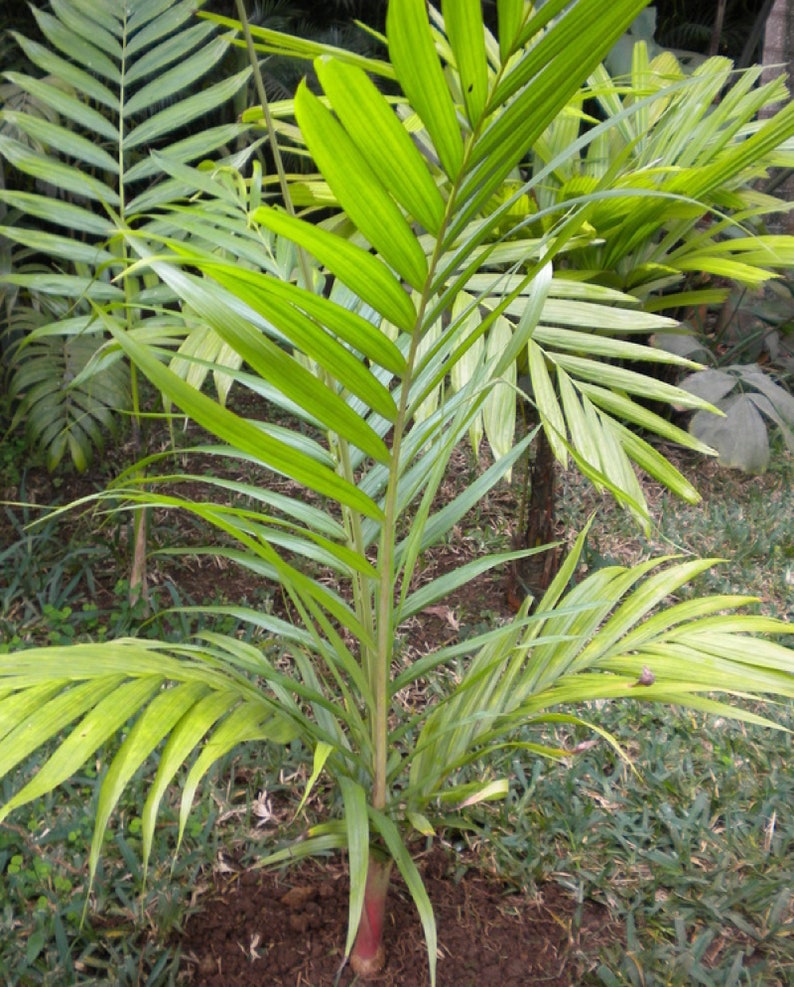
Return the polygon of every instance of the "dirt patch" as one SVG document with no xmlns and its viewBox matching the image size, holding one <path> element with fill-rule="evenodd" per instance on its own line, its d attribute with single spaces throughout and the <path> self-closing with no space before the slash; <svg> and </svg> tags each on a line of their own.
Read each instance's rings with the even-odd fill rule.
<svg viewBox="0 0 794 987">
<path fill-rule="evenodd" d="M 200 910 L 189 919 L 181 945 L 188 982 L 201 987 L 348 987 L 357 981 L 348 966 L 341 970 L 347 923 L 348 883 L 343 869 L 334 863 L 309 862 L 281 874 L 256 869 L 219 877 Z M 546 882 L 532 898 L 472 869 L 457 876 L 458 860 L 438 849 L 418 861 L 434 910 L 438 927 L 438 987 L 527 987 L 532 984 L 559 987 L 581 984 L 587 973 L 597 968 L 599 950 L 622 936 L 622 930 L 610 920 L 607 909 L 591 901 L 580 905 L 559 885 Z M 427 987 L 429 980 L 427 954 L 418 914 L 403 884 L 394 880 L 389 899 L 389 921 L 386 934 L 387 968 L 375 982 L 383 987 Z"/>
</svg>

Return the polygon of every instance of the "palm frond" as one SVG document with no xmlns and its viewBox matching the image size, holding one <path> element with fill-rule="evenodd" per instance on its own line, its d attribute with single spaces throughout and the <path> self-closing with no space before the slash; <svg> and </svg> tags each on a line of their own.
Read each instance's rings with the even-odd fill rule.
<svg viewBox="0 0 794 987">
<path fill-rule="evenodd" d="M 0 232 L 36 255 L 49 258 L 59 280 L 50 282 L 49 295 L 61 294 L 69 310 L 47 326 L 48 343 L 21 341 L 11 360 L 11 386 L 30 435 L 46 449 L 49 466 L 53 469 L 68 450 L 79 469 L 85 468 L 114 414 L 129 407 L 128 386 L 106 388 L 87 371 L 102 364 L 93 360 L 109 337 L 97 327 L 87 298 L 127 265 L 124 256 L 108 244 L 116 230 L 147 223 L 140 213 L 174 201 L 193 189 L 169 179 L 150 152 L 155 146 L 164 157 L 188 164 L 222 152 L 248 129 L 238 122 L 187 132 L 209 118 L 245 85 L 248 69 L 197 90 L 195 84 L 216 69 L 230 45 L 208 22 L 189 27 L 190 5 L 163 0 L 142 5 L 129 17 L 109 0 L 89 7 L 80 0 L 63 0 L 52 13 L 35 10 L 36 19 L 48 46 L 16 34 L 16 40 L 32 64 L 48 74 L 43 78 L 7 72 L 0 135 L 0 154 L 19 176 L 9 189 L 0 189 L 0 199 L 21 212 L 20 221 Z M 49 388 L 63 396 L 43 413 L 40 393 L 30 391 L 26 381 L 36 360 L 51 373 L 60 368 L 51 356 L 60 331 L 63 351 L 81 349 L 81 375 L 67 374 Z M 37 305 L 46 283 L 37 278 L 27 283 L 16 304 Z M 124 304 L 143 304 L 145 296 L 136 297 L 130 280 Z M 129 328 L 129 310 L 119 309 L 117 324 Z M 67 409 L 81 406 L 79 425 Z M 22 286 L 12 269 L 5 283 Z"/>
</svg>

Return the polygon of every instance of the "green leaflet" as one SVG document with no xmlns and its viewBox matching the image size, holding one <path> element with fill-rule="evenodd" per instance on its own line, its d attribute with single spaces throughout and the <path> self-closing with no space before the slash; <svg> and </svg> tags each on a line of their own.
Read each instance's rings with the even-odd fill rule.
<svg viewBox="0 0 794 987">
<path fill-rule="evenodd" d="M 488 70 L 484 36 L 481 0 L 442 0 L 442 11 L 449 41 L 456 60 L 468 119 L 473 129 L 480 123 L 488 97 Z M 511 31 L 513 25 L 507 24 L 507 32 Z"/>
<path fill-rule="evenodd" d="M 48 222 L 63 226 L 71 231 L 80 231 L 102 237 L 108 237 L 112 234 L 114 227 L 106 218 L 80 206 L 60 200 L 49 199 L 32 193 L 19 192 L 0 188 L 0 200 L 19 210 Z"/>
<path fill-rule="evenodd" d="M 125 148 L 130 149 L 152 142 L 163 135 L 185 126 L 220 103 L 224 103 L 237 93 L 250 76 L 250 69 L 245 69 L 233 76 L 205 89 L 197 94 L 186 98 L 150 117 L 132 130 L 125 140 Z"/>
<path fill-rule="evenodd" d="M 431 233 L 437 236 L 444 216 L 445 204 L 425 161 L 393 110 L 362 70 L 338 61 L 322 59 L 315 64 L 318 76 L 337 116 L 379 180 L 399 204 Z"/>
<path fill-rule="evenodd" d="M 270 741 L 281 744 L 287 744 L 299 734 L 298 728 L 289 722 L 286 716 L 274 715 L 264 701 L 251 701 L 235 707 L 211 734 L 201 752 L 192 764 L 184 784 L 180 806 L 178 842 L 181 842 L 196 789 L 202 777 L 216 761 L 241 743 L 248 741 Z"/>
<path fill-rule="evenodd" d="M 192 13 L 183 6 L 166 4 L 169 9 L 133 36 L 128 48 L 133 54 L 141 53 L 129 68 L 126 78 L 129 83 L 136 83 L 160 72 L 177 62 L 186 58 L 199 45 L 213 35 L 213 26 L 209 23 L 190 24 L 186 19 Z M 133 15 L 130 21 L 131 26 L 135 19 Z M 169 36 L 171 30 L 175 32 Z"/>
<path fill-rule="evenodd" d="M 275 53 L 302 60 L 313 60 L 318 57 L 331 55 L 343 63 L 356 66 L 368 73 L 391 80 L 395 79 L 394 70 L 388 62 L 377 58 L 368 58 L 348 49 L 276 31 L 255 25 L 249 25 L 257 51 L 270 54 Z M 205 17 L 220 25 L 235 29 L 239 29 L 239 21 L 213 14 L 202 12 L 200 16 Z"/>
<path fill-rule="evenodd" d="M 361 918 L 365 896 L 370 849 L 369 844 L 369 823 L 367 801 L 367 792 L 358 784 L 344 775 L 339 775 L 339 784 L 345 808 L 345 820 L 351 891 L 349 901 L 349 911 L 347 937 L 345 945 L 345 957 L 350 955 Z"/>
<path fill-rule="evenodd" d="M 66 191 L 88 198 L 96 202 L 115 207 L 119 206 L 120 200 L 117 192 L 104 182 L 84 173 L 78 168 L 31 149 L 17 141 L 0 134 L 0 155 L 21 171 L 35 178 L 55 184 Z"/>
<path fill-rule="evenodd" d="M 91 167 L 107 171 L 114 175 L 119 173 L 119 162 L 94 141 L 77 134 L 71 129 L 28 114 L 5 110 L 3 114 L 3 121 L 23 132 L 36 143 L 45 147 L 53 145 L 59 149 L 60 153 L 70 158 L 78 160 Z"/>
<path fill-rule="evenodd" d="M 154 103 L 163 101 L 175 95 L 192 84 L 196 78 L 204 74 L 224 56 L 229 47 L 229 42 L 224 38 L 214 38 L 202 47 L 192 52 L 185 52 L 186 56 L 167 71 L 159 72 L 154 79 L 136 91 L 132 97 L 124 103 L 123 112 L 125 117 L 130 117 Z M 212 86 L 204 98 L 208 100 L 213 97 Z M 183 119 L 188 115 L 183 108 L 180 115 Z"/>
<path fill-rule="evenodd" d="M 55 75 L 68 83 L 73 89 L 83 92 L 92 99 L 112 110 L 117 106 L 117 96 L 113 91 L 83 69 L 40 44 L 15 33 L 15 39 L 27 56 L 29 60 L 45 73 Z"/>
<path fill-rule="evenodd" d="M 516 393 L 517 377 L 517 368 L 516 361 L 511 361 L 504 373 L 493 385 L 483 404 L 483 424 L 489 444 L 496 458 L 500 459 L 509 453 L 515 441 L 517 413 Z M 489 361 L 497 361 L 500 354 L 507 350 L 512 336 L 512 328 L 505 318 L 497 318 L 490 328 L 487 341 L 486 356 Z"/>
<path fill-rule="evenodd" d="M 379 435 L 356 412 L 333 387 L 321 380 L 290 353 L 277 344 L 229 304 L 230 299 L 208 280 L 200 280 L 177 269 L 171 269 L 157 262 L 155 266 L 162 274 L 163 280 L 177 292 L 190 299 L 190 305 L 239 356 L 247 361 L 262 379 L 269 382 L 298 407 L 312 410 L 317 419 L 338 432 L 348 441 L 378 461 L 388 461 L 388 450 Z M 162 382 L 173 381 L 170 385 L 163 384 L 163 393 L 179 404 L 173 393 L 174 387 L 194 407 L 203 407 L 205 419 L 214 403 L 204 404 L 201 393 L 191 388 L 186 389 L 171 371 L 158 369 L 145 348 L 130 340 L 129 332 L 120 341 L 127 352 L 131 354 L 135 346 L 136 360 L 145 360 Z M 369 381 L 362 367 L 355 371 L 376 394 L 388 417 L 392 413 L 392 404 L 373 380 Z M 287 315 L 291 317 L 293 329 L 296 321 L 316 339 L 323 337 L 322 331 L 307 321 L 300 312 L 287 310 Z M 282 471 L 285 462 L 275 446 L 270 446 L 282 465 L 273 467 Z M 228 423 L 235 417 L 221 407 Z M 241 429 L 253 428 L 249 423 L 241 422 Z M 109 330 L 118 336 L 118 331 L 109 325 Z"/>
<path fill-rule="evenodd" d="M 263 207 L 254 211 L 252 219 L 278 234 L 290 238 L 313 255 L 363 300 L 372 306 L 383 318 L 410 334 L 415 328 L 416 312 L 409 297 L 387 266 L 367 251 L 334 234 L 271 207 Z"/>
<path fill-rule="evenodd" d="M 116 733 L 136 710 L 154 695 L 164 681 L 161 675 L 151 675 L 125 682 L 122 675 L 107 679 L 105 683 L 89 682 L 66 693 L 70 703 L 69 714 L 74 714 L 87 701 L 91 704 L 78 727 L 72 731 L 29 782 L 0 808 L 0 820 L 15 808 L 48 792 L 75 773 L 96 750 L 104 742 Z M 27 736 L 21 749 L 34 749 L 42 743 L 51 727 L 42 723 L 37 735 L 26 725 Z M 7 749 L 6 760 L 14 751 L 14 738 L 6 738 Z"/>
<path fill-rule="evenodd" d="M 412 287 L 420 291 L 427 277 L 427 261 L 420 244 L 399 208 L 371 169 L 363 152 L 331 114 L 303 83 L 297 91 L 295 99 L 296 115 L 308 147 L 346 214 L 375 249 Z"/>
<path fill-rule="evenodd" d="M 96 244 L 83 244 L 71 237 L 62 236 L 38 230 L 16 227 L 0 226 L 0 235 L 25 245 L 34 251 L 84 264 L 102 264 L 111 263 L 115 260 L 114 256 Z"/>
<path fill-rule="evenodd" d="M 187 682 L 160 692 L 141 712 L 112 762 L 102 782 L 97 807 L 94 831 L 89 858 L 90 881 L 94 877 L 108 820 L 129 780 L 141 765 L 151 754 L 160 742 L 207 692 L 207 687 L 201 682 Z"/>
<path fill-rule="evenodd" d="M 333 333 L 368 359 L 397 375 L 401 375 L 406 368 L 405 358 L 399 349 L 380 329 L 357 314 L 321 296 L 285 281 L 274 278 L 262 278 L 251 272 L 229 266 L 224 269 L 223 282 L 230 287 L 236 281 L 254 283 L 258 292 L 269 299 L 284 299 L 300 311 L 304 311 L 326 330 Z M 205 268 L 217 278 L 219 268 L 206 263 Z"/>
<path fill-rule="evenodd" d="M 386 349 L 369 343 L 370 337 L 383 338 L 377 328 L 343 309 L 317 296 L 290 285 L 286 291 L 284 283 L 250 272 L 242 272 L 233 268 L 219 269 L 208 265 L 207 270 L 217 281 L 237 294 L 285 334 L 292 344 L 348 390 L 359 397 L 368 407 L 390 421 L 394 421 L 397 410 L 391 393 L 348 348 L 338 343 L 327 331 L 328 323 L 343 330 L 344 336 L 358 340 L 371 352 Z M 300 303 L 308 310 L 320 311 L 325 318 L 323 323 L 305 316 Z M 392 349 L 400 356 L 395 346 L 386 351 L 390 357 Z M 281 301 L 283 296 L 298 304 Z M 284 387 L 284 393 L 289 395 L 289 387 Z"/>
<path fill-rule="evenodd" d="M 454 105 L 435 48 L 426 13 L 425 0 L 401 0 L 389 5 L 387 15 L 387 33 L 390 57 L 403 90 L 411 106 L 418 114 L 427 128 L 446 174 L 454 178 L 459 174 L 463 159 L 463 143 Z"/>
<path fill-rule="evenodd" d="M 162 798 L 169 784 L 193 753 L 196 747 L 217 720 L 229 710 L 239 698 L 239 693 L 232 689 L 216 689 L 198 701 L 185 706 L 184 714 L 172 728 L 167 741 L 160 754 L 157 772 L 149 790 L 142 812 L 142 853 L 145 869 L 150 857 L 157 815 Z"/>
<path fill-rule="evenodd" d="M 525 16 L 525 7 L 524 0 L 497 0 L 497 15 L 499 51 L 502 62 L 506 62 L 513 51 L 519 31 Z"/>
<path fill-rule="evenodd" d="M 229 411 L 188 385 L 159 362 L 154 355 L 138 344 L 128 335 L 119 333 L 116 337 L 123 348 L 157 386 L 188 414 L 230 444 L 248 453 L 270 468 L 298 480 L 313 489 L 361 511 L 365 516 L 378 518 L 381 512 L 374 503 L 363 495 L 352 485 L 306 455 L 298 454 L 283 443 L 267 435 L 260 429 Z"/>
<path fill-rule="evenodd" d="M 6 78 L 55 111 L 60 115 L 73 121 L 87 130 L 110 141 L 117 141 L 118 132 L 111 122 L 104 115 L 83 103 L 79 99 L 48 83 L 12 72 L 6 74 Z"/>
</svg>

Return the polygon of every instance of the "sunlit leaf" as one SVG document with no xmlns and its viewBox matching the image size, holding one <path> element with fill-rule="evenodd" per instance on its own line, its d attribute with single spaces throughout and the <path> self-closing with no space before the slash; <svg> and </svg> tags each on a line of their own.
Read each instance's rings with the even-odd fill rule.
<svg viewBox="0 0 794 987">
<path fill-rule="evenodd" d="M 318 76 L 331 101 L 335 112 L 374 172 L 400 205 L 431 233 L 438 234 L 444 213 L 444 203 L 425 161 L 387 101 L 361 70 L 338 61 L 324 59 L 317 64 Z"/>
<path fill-rule="evenodd" d="M 442 11 L 450 44 L 456 61 L 469 123 L 474 127 L 480 121 L 488 95 L 488 73 L 481 3 L 477 0 L 443 0 Z"/>
<path fill-rule="evenodd" d="M 339 783 L 345 807 L 345 818 L 351 889 L 349 901 L 349 912 L 347 938 L 345 946 L 345 956 L 351 952 L 361 918 L 367 884 L 367 874 L 369 858 L 369 821 L 367 809 L 367 794 L 361 786 L 343 775 L 339 775 Z"/>
<path fill-rule="evenodd" d="M 370 243 L 397 272 L 414 288 L 421 290 L 427 276 L 427 261 L 419 242 L 401 211 L 370 167 L 365 155 L 334 117 L 303 83 L 296 94 L 296 114 L 310 151 L 346 213 Z"/>
<path fill-rule="evenodd" d="M 436 151 L 447 174 L 454 177 L 459 173 L 463 158 L 463 143 L 455 109 L 435 48 L 426 13 L 425 0 L 403 0 L 397 3 L 390 3 L 387 12 L 387 32 L 390 58 L 410 104 L 422 119 L 433 141 Z"/>
<path fill-rule="evenodd" d="M 413 332 L 417 314 L 409 297 L 400 285 L 399 281 L 379 259 L 342 238 L 270 207 L 262 207 L 253 214 L 254 220 L 277 233 L 290 238 L 310 252 L 357 294 L 385 318 L 407 332 Z"/>
</svg>

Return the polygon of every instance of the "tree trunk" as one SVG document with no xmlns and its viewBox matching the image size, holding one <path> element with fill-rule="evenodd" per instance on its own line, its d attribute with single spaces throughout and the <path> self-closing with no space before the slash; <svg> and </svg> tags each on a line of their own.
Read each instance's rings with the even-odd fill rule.
<svg viewBox="0 0 794 987">
<path fill-rule="evenodd" d="M 144 612 L 147 616 L 149 612 L 147 569 L 147 508 L 138 506 L 133 513 L 133 556 L 130 574 L 128 598 L 130 606 L 134 607 L 139 601 L 143 599 Z"/>
<path fill-rule="evenodd" d="M 792 59 L 793 55 L 792 20 L 794 19 L 791 0 L 774 0 L 767 18 L 764 39 L 764 80 L 769 79 L 783 72 L 787 74 L 789 81 L 792 77 Z"/>
<path fill-rule="evenodd" d="M 529 496 L 526 511 L 526 523 L 514 538 L 514 548 L 536 548 L 554 542 L 556 535 L 557 462 L 545 432 L 541 427 L 535 441 L 535 458 L 529 465 Z M 539 599 L 551 583 L 559 568 L 559 550 L 554 548 L 517 561 L 512 567 L 508 575 L 507 602 L 516 611 L 527 594 Z"/>
<path fill-rule="evenodd" d="M 725 14 L 726 4 L 727 0 L 718 0 L 716 16 L 708 51 L 708 56 L 714 56 L 719 53 Z"/>
<path fill-rule="evenodd" d="M 790 91 L 794 82 L 794 3 L 790 0 L 774 0 L 766 22 L 764 38 L 764 70 L 762 81 L 766 82 L 781 74 L 785 74 Z M 772 232 L 794 234 L 794 211 L 790 210 L 769 219 L 768 225 Z M 774 194 L 779 198 L 789 202 L 794 201 L 794 174 L 788 173 L 775 180 Z"/>
</svg>

